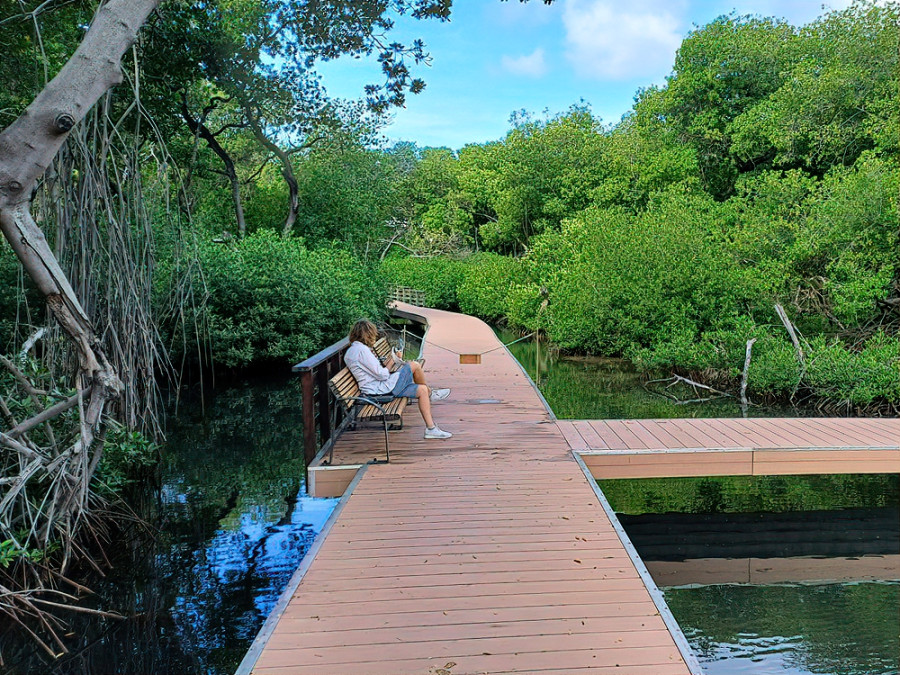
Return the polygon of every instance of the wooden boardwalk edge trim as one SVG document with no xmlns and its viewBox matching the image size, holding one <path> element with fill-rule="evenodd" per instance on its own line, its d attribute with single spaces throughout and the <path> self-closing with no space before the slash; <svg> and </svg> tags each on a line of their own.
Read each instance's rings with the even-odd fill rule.
<svg viewBox="0 0 900 675">
<path fill-rule="evenodd" d="M 361 480 L 365 473 L 368 465 L 363 465 L 349 485 L 327 520 L 311 546 L 302 559 L 299 566 L 292 576 L 237 669 L 234 675 L 251 675 L 255 665 L 267 644 L 282 615 L 292 599 L 295 592 L 314 561 L 327 536 L 338 519 L 344 507 L 349 500 L 355 488 Z"/>
<path fill-rule="evenodd" d="M 686 637 L 671 612 L 662 593 L 657 586 L 617 517 L 611 506 L 578 452 L 572 451 L 571 455 L 582 471 L 619 538 L 632 563 L 637 571 L 667 628 L 692 675 L 704 675 L 704 672 Z"/>
<path fill-rule="evenodd" d="M 895 453 L 900 449 L 900 445 L 866 446 L 811 445 L 792 447 L 752 446 L 677 448 L 635 448 L 610 450 L 606 449 L 596 449 L 578 450 L 579 454 L 589 456 L 625 457 L 643 455 L 684 455 L 734 453 L 745 452 L 760 452 L 795 453 L 824 451 L 829 452 L 884 452 Z"/>
</svg>

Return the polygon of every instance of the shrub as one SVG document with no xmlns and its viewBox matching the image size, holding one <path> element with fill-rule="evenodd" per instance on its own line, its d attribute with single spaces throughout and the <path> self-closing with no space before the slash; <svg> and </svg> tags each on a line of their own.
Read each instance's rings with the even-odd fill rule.
<svg viewBox="0 0 900 675">
<path fill-rule="evenodd" d="M 475 315 L 487 320 L 495 321 L 508 314 L 509 298 L 510 291 L 524 278 L 522 265 L 518 259 L 491 253 L 478 253 L 466 259 L 462 267 L 461 279 L 457 292 L 460 309 L 465 313 Z"/>
<path fill-rule="evenodd" d="M 838 340 L 827 341 L 822 335 L 811 340 L 807 357 L 807 368 L 806 379 L 810 387 L 817 395 L 836 401 L 845 402 L 859 406 L 864 406 L 879 400 L 900 401 L 900 339 L 879 332 L 858 351 L 852 351 Z"/>
<path fill-rule="evenodd" d="M 698 339 L 704 332 L 733 329 L 748 307 L 754 305 L 764 289 L 754 271 L 737 263 L 726 249 L 712 241 L 708 233 L 717 216 L 717 208 L 710 200 L 675 193 L 659 198 L 651 209 L 635 216 L 616 209 L 590 209 L 564 224 L 562 231 L 539 237 L 529 257 L 534 259 L 539 282 L 549 289 L 549 337 L 563 347 L 618 355 L 643 348 L 656 348 L 670 342 L 685 345 Z"/>
<path fill-rule="evenodd" d="M 383 318 L 387 294 L 378 276 L 348 252 L 339 250 L 309 250 L 300 239 L 286 239 L 269 230 L 261 230 L 242 240 L 227 244 L 205 243 L 200 248 L 201 265 L 208 298 L 199 320 L 205 321 L 206 330 L 197 330 L 213 362 L 228 367 L 245 367 L 256 361 L 299 360 L 339 339 L 353 322 L 360 317 Z"/>
<path fill-rule="evenodd" d="M 392 257 L 383 261 L 380 270 L 387 282 L 394 285 L 404 286 L 424 291 L 426 304 L 431 307 L 442 309 L 459 309 L 457 290 L 463 277 L 463 263 L 458 260 L 440 257 L 425 258 L 409 257 Z"/>
</svg>

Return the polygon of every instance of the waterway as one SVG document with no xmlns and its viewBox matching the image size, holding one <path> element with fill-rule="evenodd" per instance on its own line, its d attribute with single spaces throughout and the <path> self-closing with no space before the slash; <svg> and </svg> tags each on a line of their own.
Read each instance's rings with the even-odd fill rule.
<svg viewBox="0 0 900 675">
<path fill-rule="evenodd" d="M 152 530 L 121 532 L 109 550 L 112 569 L 104 579 L 87 573 L 84 582 L 98 594 L 92 605 L 124 614 L 125 620 L 114 621 L 74 615 L 67 641 L 69 653 L 52 663 L 30 644 L 0 632 L 0 647 L 5 663 L 0 673 L 104 675 L 121 674 L 223 675 L 232 674 L 337 501 L 305 497 L 298 382 L 287 375 L 266 381 L 237 382 L 200 400 L 199 395 L 181 404 L 172 419 L 155 483 L 135 496 L 135 507 Z"/>
<path fill-rule="evenodd" d="M 96 675 L 123 673 L 232 674 L 336 502 L 304 497 L 298 382 L 286 374 L 278 378 L 232 383 L 201 400 L 196 396 L 182 402 L 171 421 L 160 468 L 152 485 L 137 495 L 135 507 L 150 525 L 150 533 L 122 532 L 111 549 L 112 573 L 85 580 L 98 593 L 94 605 L 123 613 L 123 622 L 75 617 L 67 643 L 71 652 L 52 664 L 29 644 L 0 631 L 0 647 L 5 663 L 0 673 Z M 709 674 L 754 673 L 897 673 L 899 586 L 884 582 L 858 581 L 835 584 L 687 584 L 664 588 L 668 602 Z M 693 484 L 657 484 L 622 481 L 607 491 L 615 506 L 637 517 L 676 513 L 703 518 L 732 511 L 768 518 L 776 501 L 788 511 L 882 508 L 896 502 L 896 479 L 778 478 L 751 484 L 700 479 Z M 731 398 L 683 406 L 646 390 L 642 377 L 624 361 L 557 356 L 543 345 L 527 341 L 511 346 L 560 418 L 629 418 L 742 415 L 741 407 Z M 748 415 L 803 415 L 803 409 L 750 407 Z M 672 520 L 649 527 L 672 530 Z M 500 334 L 507 342 L 519 336 Z"/>
<path fill-rule="evenodd" d="M 600 485 L 620 519 L 708 675 L 896 675 L 900 670 L 900 476 L 818 476 L 740 477 L 600 481 Z M 745 411 L 732 397 L 681 405 L 661 394 L 627 363 L 620 360 L 561 356 L 533 340 L 510 345 L 510 350 L 535 380 L 557 417 L 571 419 L 772 416 L 808 416 L 816 411 L 788 406 L 751 406 Z M 682 387 L 679 399 L 703 398 L 703 394 Z M 507 343 L 518 337 L 502 330 L 498 335 Z"/>
</svg>

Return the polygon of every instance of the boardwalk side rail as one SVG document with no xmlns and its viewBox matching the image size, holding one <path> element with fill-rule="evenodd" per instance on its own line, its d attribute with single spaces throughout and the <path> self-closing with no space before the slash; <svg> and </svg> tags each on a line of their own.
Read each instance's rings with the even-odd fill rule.
<svg viewBox="0 0 900 675">
<path fill-rule="evenodd" d="M 343 356 L 349 346 L 349 340 L 344 338 L 294 366 L 292 370 L 299 375 L 301 383 L 301 405 L 304 457 L 307 467 L 313 460 L 320 448 L 333 439 L 336 428 L 340 428 L 343 419 L 343 412 L 340 406 L 335 406 L 328 385 L 329 380 L 344 367 Z"/>
<path fill-rule="evenodd" d="M 389 292 L 389 297 L 393 300 L 407 303 L 418 306 L 426 306 L 426 294 L 424 290 L 401 286 L 393 286 Z"/>
</svg>

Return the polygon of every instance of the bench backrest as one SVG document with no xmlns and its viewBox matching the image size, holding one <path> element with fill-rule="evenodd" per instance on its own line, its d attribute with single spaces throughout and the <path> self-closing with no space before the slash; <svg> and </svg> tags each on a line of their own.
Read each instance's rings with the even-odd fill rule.
<svg viewBox="0 0 900 675">
<path fill-rule="evenodd" d="M 382 337 L 377 340 L 376 341 L 373 347 L 373 351 L 379 359 L 384 359 L 390 355 L 392 351 L 392 347 L 386 338 Z"/>
<path fill-rule="evenodd" d="M 359 386 L 355 378 L 352 374 L 349 368 L 345 367 L 329 380 L 328 384 L 329 388 L 333 395 L 344 407 L 348 413 L 355 403 L 351 398 L 360 396 L 361 394 Z"/>
</svg>

